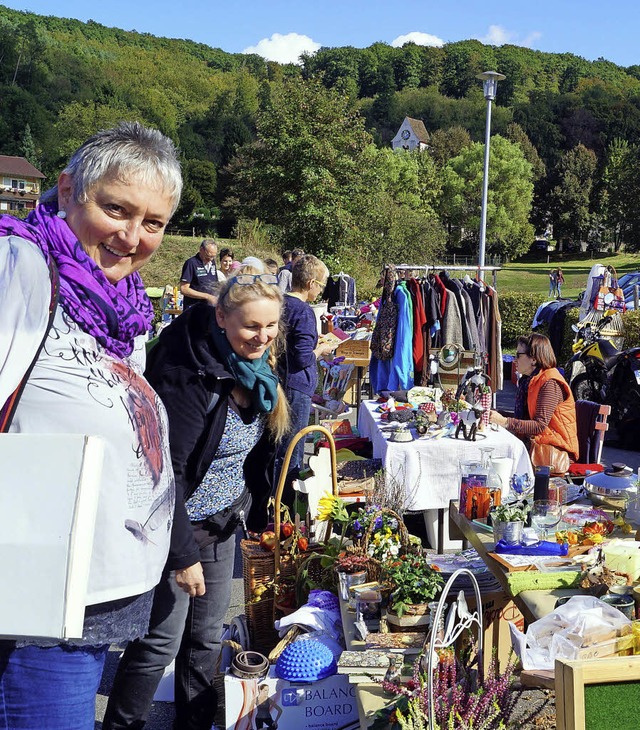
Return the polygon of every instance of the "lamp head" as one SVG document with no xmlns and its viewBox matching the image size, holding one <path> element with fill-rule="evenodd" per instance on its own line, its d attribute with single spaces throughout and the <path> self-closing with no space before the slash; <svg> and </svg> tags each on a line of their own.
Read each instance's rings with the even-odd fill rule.
<svg viewBox="0 0 640 730">
<path fill-rule="evenodd" d="M 504 80 L 507 76 L 494 71 L 487 71 L 477 75 L 477 78 L 483 80 L 483 92 L 484 96 L 487 101 L 492 101 L 495 99 L 498 82 Z"/>
</svg>

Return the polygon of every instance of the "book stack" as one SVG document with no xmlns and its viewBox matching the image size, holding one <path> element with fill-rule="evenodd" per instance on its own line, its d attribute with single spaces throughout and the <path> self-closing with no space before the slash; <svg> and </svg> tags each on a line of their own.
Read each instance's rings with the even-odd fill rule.
<svg viewBox="0 0 640 730">
<path fill-rule="evenodd" d="M 382 681 L 390 665 L 390 658 L 386 653 L 374 650 L 367 650 L 363 651 L 343 651 L 337 663 L 337 673 L 349 675 L 349 682 L 353 684 L 363 682 Z"/>
</svg>

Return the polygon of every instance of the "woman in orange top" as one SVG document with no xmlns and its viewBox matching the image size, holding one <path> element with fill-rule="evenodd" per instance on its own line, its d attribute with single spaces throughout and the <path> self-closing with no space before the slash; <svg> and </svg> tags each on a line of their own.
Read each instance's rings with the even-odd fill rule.
<svg viewBox="0 0 640 730">
<path fill-rule="evenodd" d="M 496 411 L 491 411 L 490 421 L 504 427 L 529 444 L 533 441 L 552 445 L 567 452 L 572 462 L 578 458 L 579 450 L 577 435 L 575 402 L 568 384 L 556 367 L 556 359 L 548 337 L 538 334 L 533 334 L 527 337 L 518 338 L 516 355 L 517 359 L 517 369 L 520 375 L 513 418 L 506 418 Z"/>
</svg>

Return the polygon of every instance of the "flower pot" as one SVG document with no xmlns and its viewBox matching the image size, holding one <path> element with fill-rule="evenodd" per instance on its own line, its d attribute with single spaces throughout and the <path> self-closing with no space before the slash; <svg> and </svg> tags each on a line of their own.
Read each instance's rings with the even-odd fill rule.
<svg viewBox="0 0 640 730">
<path fill-rule="evenodd" d="M 524 526 L 524 521 L 503 522 L 493 521 L 493 530 L 495 542 L 502 540 L 508 545 L 517 545 L 522 542 L 522 538 Z"/>
<path fill-rule="evenodd" d="M 403 613 L 401 617 L 395 613 L 387 609 L 386 616 L 389 631 L 394 633 L 405 632 L 421 632 L 426 633 L 431 621 L 428 604 L 415 604 L 408 607 Z"/>
<path fill-rule="evenodd" d="M 345 601 L 350 601 L 349 589 L 351 586 L 360 585 L 367 582 L 367 571 L 362 571 L 354 573 L 346 573 L 338 571 L 338 582 L 340 597 Z M 353 607 L 355 610 L 355 601 Z"/>
</svg>

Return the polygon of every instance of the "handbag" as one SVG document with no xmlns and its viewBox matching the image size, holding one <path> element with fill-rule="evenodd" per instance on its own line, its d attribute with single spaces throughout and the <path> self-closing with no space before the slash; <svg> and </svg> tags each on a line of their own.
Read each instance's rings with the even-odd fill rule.
<svg viewBox="0 0 640 730">
<path fill-rule="evenodd" d="M 534 440 L 531 443 L 530 457 L 534 467 L 541 466 L 550 466 L 550 472 L 552 476 L 563 475 L 567 473 L 571 464 L 571 460 L 567 452 L 559 448 L 547 443 L 539 443 Z"/>
<path fill-rule="evenodd" d="M 241 523 L 244 527 L 252 502 L 252 496 L 248 489 L 244 488 L 240 496 L 229 505 L 216 513 L 199 522 L 194 523 L 197 542 L 201 548 L 214 541 L 222 541 L 231 535 Z"/>
<path fill-rule="evenodd" d="M 626 311 L 626 304 L 623 290 L 618 284 L 617 273 L 614 267 L 609 266 L 608 271 L 603 278 L 603 283 L 599 288 L 595 298 L 594 307 L 597 311 L 604 311 L 610 309 L 621 312 Z"/>
<path fill-rule="evenodd" d="M 395 342 L 395 334 L 397 326 L 398 309 L 397 305 L 393 300 L 393 292 L 395 284 L 395 267 L 391 265 L 386 265 L 383 280 L 383 293 L 381 305 L 372 335 L 370 348 L 373 356 L 380 360 L 389 360 L 393 358 Z"/>
</svg>

